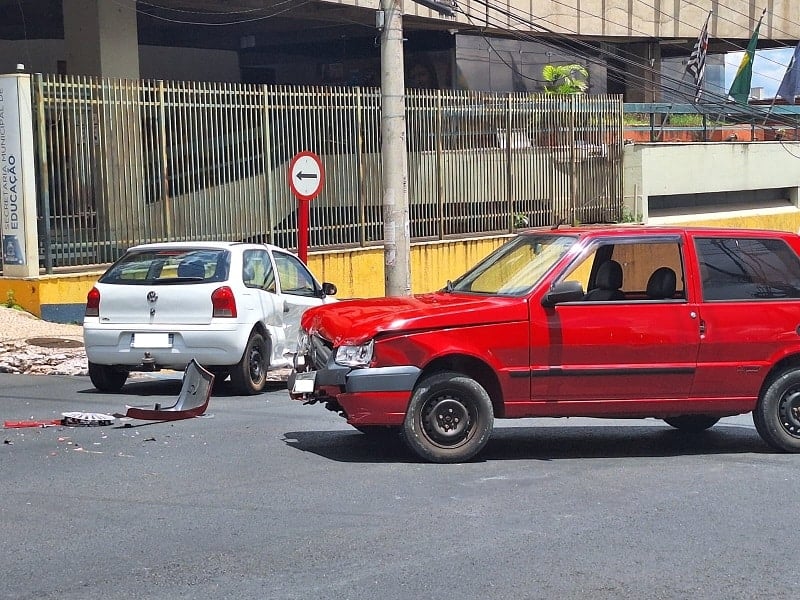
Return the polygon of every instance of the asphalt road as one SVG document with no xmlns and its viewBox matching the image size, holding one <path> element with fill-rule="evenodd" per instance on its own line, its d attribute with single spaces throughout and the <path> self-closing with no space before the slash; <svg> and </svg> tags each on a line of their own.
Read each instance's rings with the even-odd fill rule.
<svg viewBox="0 0 800 600">
<path fill-rule="evenodd" d="M 800 501 L 799 456 L 773 454 L 759 439 L 748 416 L 726 419 L 704 435 L 688 436 L 655 421 L 532 420 L 501 422 L 479 460 L 458 466 L 418 463 L 400 442 L 370 440 L 321 407 L 293 403 L 282 388 L 257 397 L 232 396 L 224 386 L 212 397 L 207 416 L 173 423 L 117 422 L 114 426 L 3 430 L 0 451 L 0 598 L 28 599 L 189 598 L 319 599 L 606 598 L 796 598 L 800 588 L 794 565 L 798 544 L 794 534 Z M 181 380 L 142 380 L 127 384 L 122 395 L 98 394 L 85 377 L 0 375 L 0 420 L 57 419 L 62 411 L 124 412 L 125 405 L 169 404 L 177 398 Z"/>
</svg>

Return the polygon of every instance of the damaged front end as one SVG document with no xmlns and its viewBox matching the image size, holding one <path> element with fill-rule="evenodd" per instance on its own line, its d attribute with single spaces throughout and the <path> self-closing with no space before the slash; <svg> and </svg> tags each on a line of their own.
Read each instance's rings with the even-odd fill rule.
<svg viewBox="0 0 800 600">
<path fill-rule="evenodd" d="M 332 362 L 333 352 L 332 344 L 320 337 L 301 330 L 298 342 L 297 352 L 293 359 L 293 369 L 289 376 L 287 384 L 291 398 L 309 405 L 323 403 L 327 409 L 337 413 L 346 418 L 348 417 L 336 398 L 345 391 L 347 376 L 351 369 L 347 367 L 338 365 Z"/>
</svg>

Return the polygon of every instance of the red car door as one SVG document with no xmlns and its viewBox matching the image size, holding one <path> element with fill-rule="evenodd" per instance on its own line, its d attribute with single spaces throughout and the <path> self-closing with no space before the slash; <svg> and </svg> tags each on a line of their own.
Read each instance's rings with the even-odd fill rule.
<svg viewBox="0 0 800 600">
<path fill-rule="evenodd" d="M 613 257 L 624 266 L 623 292 L 626 298 L 600 302 L 591 300 L 564 303 L 548 309 L 533 303 L 531 367 L 533 396 L 549 404 L 553 414 L 569 415 L 572 404 L 575 413 L 616 414 L 647 416 L 652 407 L 662 408 L 688 397 L 693 383 L 699 346 L 699 322 L 696 304 L 688 300 L 682 267 L 681 238 L 675 237 L 648 245 L 635 240 L 627 244 L 614 240 Z M 674 286 L 663 293 L 657 293 L 651 274 L 664 269 L 674 272 Z M 586 403 L 597 402 L 596 410 Z M 603 252 L 593 251 L 597 257 Z"/>
<path fill-rule="evenodd" d="M 691 396 L 717 410 L 747 411 L 753 408 L 765 377 L 772 364 L 786 351 L 788 343 L 797 343 L 800 326 L 800 260 L 793 249 L 783 240 L 775 239 L 775 233 L 749 233 L 747 237 L 721 236 L 698 237 L 694 240 L 700 276 L 698 284 L 703 300 L 700 311 L 702 335 L 697 374 Z"/>
</svg>

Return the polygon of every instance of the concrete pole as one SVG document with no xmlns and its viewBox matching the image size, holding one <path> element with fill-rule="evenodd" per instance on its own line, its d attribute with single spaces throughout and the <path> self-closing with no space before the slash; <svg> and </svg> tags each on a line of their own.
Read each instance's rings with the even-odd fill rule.
<svg viewBox="0 0 800 600">
<path fill-rule="evenodd" d="M 403 13 L 403 0 L 381 0 L 384 23 L 381 39 L 381 153 L 384 231 L 384 258 L 385 292 L 386 296 L 407 296 L 411 294 L 410 260 L 410 239 L 406 136 L 402 17 Z"/>
</svg>

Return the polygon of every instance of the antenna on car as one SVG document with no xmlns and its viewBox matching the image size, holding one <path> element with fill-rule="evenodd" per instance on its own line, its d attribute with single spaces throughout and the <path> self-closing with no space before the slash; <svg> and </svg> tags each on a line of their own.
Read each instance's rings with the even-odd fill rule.
<svg viewBox="0 0 800 600">
<path fill-rule="evenodd" d="M 561 217 L 559 217 L 555 222 L 551 228 L 553 230 L 558 230 L 560 226 L 566 222 L 565 218 Z"/>
</svg>

